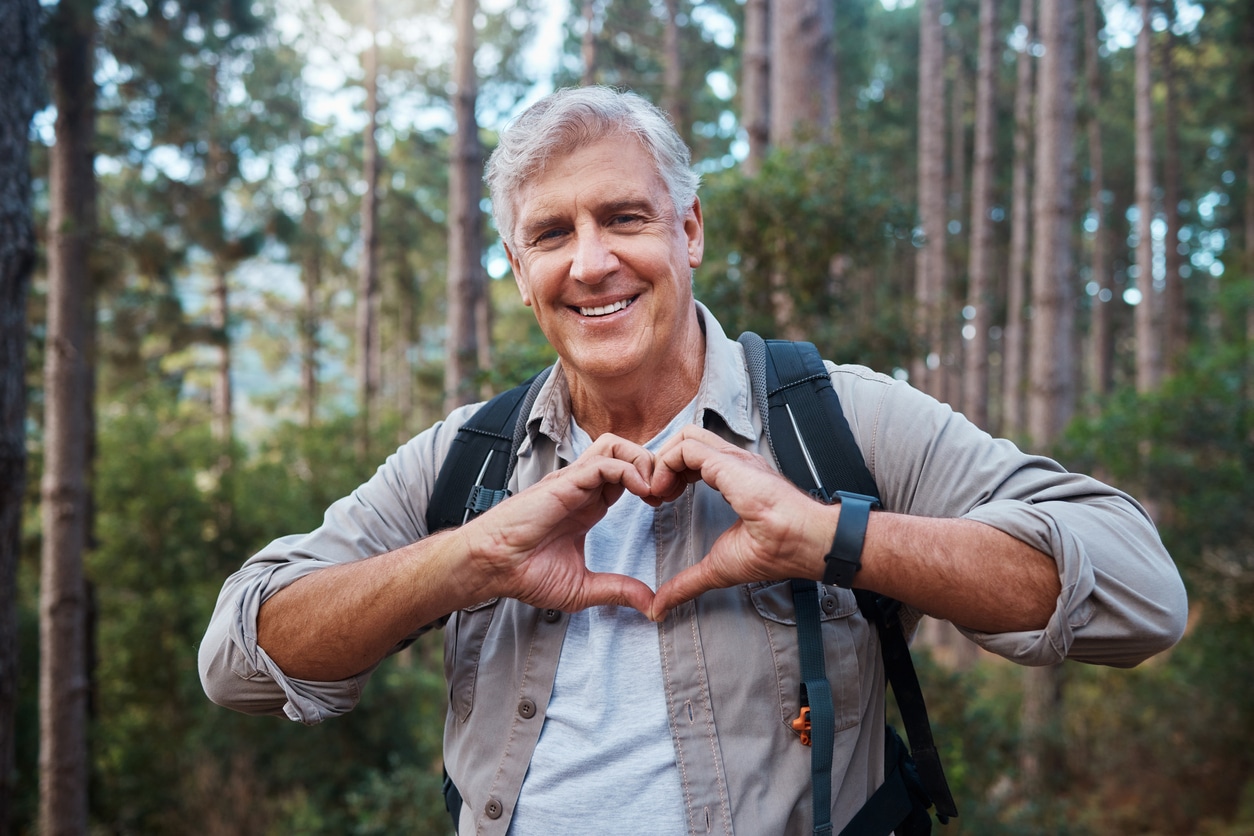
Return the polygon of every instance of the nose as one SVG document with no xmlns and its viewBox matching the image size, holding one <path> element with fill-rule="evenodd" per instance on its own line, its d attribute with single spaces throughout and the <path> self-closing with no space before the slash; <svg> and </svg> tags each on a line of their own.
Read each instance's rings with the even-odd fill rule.
<svg viewBox="0 0 1254 836">
<path fill-rule="evenodd" d="M 577 231 L 573 258 L 570 270 L 571 277 L 577 281 L 586 284 L 594 284 L 601 281 L 618 268 L 618 260 L 606 239 L 604 231 L 594 224 L 585 224 Z"/>
</svg>

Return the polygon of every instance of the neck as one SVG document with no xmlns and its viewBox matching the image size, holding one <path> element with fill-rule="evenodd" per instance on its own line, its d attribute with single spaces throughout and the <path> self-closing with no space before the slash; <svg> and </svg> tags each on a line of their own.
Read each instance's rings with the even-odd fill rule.
<svg viewBox="0 0 1254 836">
<path fill-rule="evenodd" d="M 703 336 L 694 350 L 667 367 L 664 374 L 637 375 L 634 379 L 613 379 L 603 380 L 569 379 L 572 412 L 579 425 L 594 439 L 605 433 L 610 433 L 638 444 L 644 444 L 656 436 L 696 396 L 704 369 L 704 341 Z"/>
</svg>

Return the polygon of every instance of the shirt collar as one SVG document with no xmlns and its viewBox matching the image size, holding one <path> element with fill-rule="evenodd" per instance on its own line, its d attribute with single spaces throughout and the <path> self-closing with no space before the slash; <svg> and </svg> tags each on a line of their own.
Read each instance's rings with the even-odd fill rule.
<svg viewBox="0 0 1254 836">
<path fill-rule="evenodd" d="M 708 426 L 710 413 L 717 415 L 732 433 L 751 441 L 756 438 L 752 417 L 750 386 L 742 346 L 727 337 L 722 327 L 706 306 L 699 302 L 695 302 L 705 336 L 705 359 L 703 376 L 696 397 L 696 413 L 703 426 Z M 535 443 L 537 435 L 544 435 L 556 444 L 560 451 L 570 446 L 570 400 L 567 380 L 559 358 L 554 370 L 542 386 L 528 419 L 528 432 L 518 452 L 525 455 Z"/>
</svg>

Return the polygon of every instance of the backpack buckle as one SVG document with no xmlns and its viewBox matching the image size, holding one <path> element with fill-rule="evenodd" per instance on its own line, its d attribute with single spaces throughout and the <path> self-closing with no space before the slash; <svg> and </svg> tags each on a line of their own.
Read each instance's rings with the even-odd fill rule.
<svg viewBox="0 0 1254 836">
<path fill-rule="evenodd" d="M 509 490 L 505 489 L 494 490 L 480 484 L 476 484 L 472 488 L 465 507 L 473 514 L 478 514 L 490 509 L 510 495 Z"/>
</svg>

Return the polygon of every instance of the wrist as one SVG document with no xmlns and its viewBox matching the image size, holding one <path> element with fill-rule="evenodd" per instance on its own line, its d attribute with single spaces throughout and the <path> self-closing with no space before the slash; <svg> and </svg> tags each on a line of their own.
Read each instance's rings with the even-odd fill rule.
<svg viewBox="0 0 1254 836">
<path fill-rule="evenodd" d="M 440 560 L 452 582 L 452 593 L 455 599 L 456 609 L 462 609 L 499 596 L 498 588 L 501 584 L 501 574 L 498 563 L 492 560 L 490 547 L 485 541 L 492 539 L 478 536 L 473 520 L 460 527 L 437 534 Z"/>
<path fill-rule="evenodd" d="M 839 491 L 840 509 L 837 523 L 830 547 L 824 558 L 823 583 L 845 588 L 852 588 L 855 575 L 861 570 L 861 559 L 871 510 L 879 507 L 879 500 L 872 496 Z"/>
</svg>

